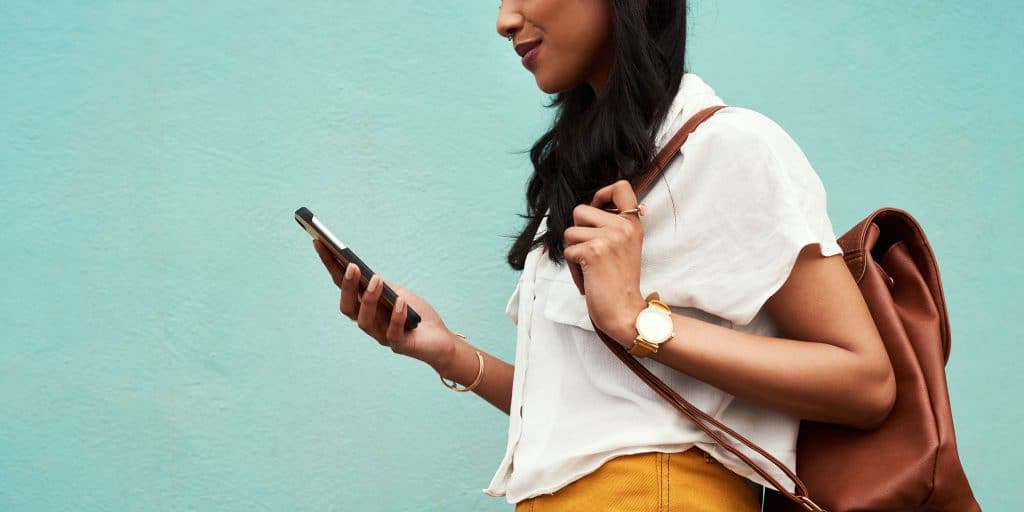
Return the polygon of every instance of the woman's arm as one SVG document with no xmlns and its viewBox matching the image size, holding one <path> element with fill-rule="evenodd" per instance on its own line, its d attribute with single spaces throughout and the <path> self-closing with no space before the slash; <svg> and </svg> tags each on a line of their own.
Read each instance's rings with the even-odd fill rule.
<svg viewBox="0 0 1024 512">
<path fill-rule="evenodd" d="M 514 366 L 503 361 L 477 348 L 453 333 L 453 341 L 451 353 L 437 363 L 430 365 L 443 377 L 468 387 L 475 380 L 478 374 L 480 364 L 475 352 L 479 351 L 484 358 L 484 369 L 481 381 L 473 391 L 475 393 L 505 413 L 509 415 Z"/>
<path fill-rule="evenodd" d="M 738 331 L 679 314 L 672 314 L 675 337 L 662 344 L 653 359 L 749 401 L 808 419 L 868 429 L 875 427 L 887 416 L 895 399 L 895 379 L 883 343 L 861 294 L 841 256 L 821 257 L 817 243 L 803 247 L 787 281 L 764 305 L 787 338 L 762 336 Z M 625 347 L 631 346 L 636 335 L 635 317 L 648 304 L 640 298 L 606 333 Z"/>
<path fill-rule="evenodd" d="M 862 428 L 875 428 L 887 415 L 895 401 L 895 379 L 885 348 L 865 302 L 841 255 L 823 257 L 817 242 L 803 246 L 785 282 L 762 306 L 776 321 L 785 338 L 755 335 L 704 322 L 684 315 L 672 314 L 675 338 L 663 343 L 654 359 L 748 401 L 804 418 Z M 636 207 L 637 200 L 629 182 L 622 180 L 596 191 L 590 205 L 577 205 L 574 210 L 574 225 L 565 230 L 565 259 L 578 265 L 583 275 L 588 310 L 595 325 L 625 347 L 630 347 L 636 334 L 635 318 L 647 305 L 638 287 L 644 228 L 636 215 L 615 215 L 597 207 L 610 203 L 620 210 Z"/>
</svg>

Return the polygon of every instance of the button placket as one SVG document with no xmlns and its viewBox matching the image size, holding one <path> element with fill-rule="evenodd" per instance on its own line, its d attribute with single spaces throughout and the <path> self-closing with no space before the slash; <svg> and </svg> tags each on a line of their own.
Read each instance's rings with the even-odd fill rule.
<svg viewBox="0 0 1024 512">
<path fill-rule="evenodd" d="M 514 455 L 522 435 L 522 417 L 523 413 L 522 400 L 524 393 L 529 349 L 531 348 L 534 304 L 536 297 L 534 285 L 536 280 L 536 267 L 538 258 L 542 256 L 546 250 L 544 245 L 528 253 L 525 259 L 520 281 L 517 286 L 518 297 L 514 312 L 517 328 L 516 332 L 517 338 L 515 359 L 514 380 L 519 385 L 514 385 L 510 406 L 510 425 L 509 438 L 502 464 L 501 475 L 496 477 L 493 483 L 500 486 L 502 490 L 506 489 L 514 466 Z M 493 496 L 506 494 L 502 492 Z M 510 309 L 507 304 L 506 311 Z"/>
<path fill-rule="evenodd" d="M 533 318 L 536 295 L 535 287 L 537 260 L 542 254 L 544 250 L 530 252 L 525 261 L 519 301 L 518 328 L 524 330 L 525 335 L 517 332 L 517 336 L 522 340 L 521 353 L 517 353 L 517 370 L 519 381 L 517 393 L 513 398 L 514 402 L 518 404 L 518 416 L 515 420 L 515 437 L 510 443 L 509 451 L 513 458 L 510 464 L 514 464 L 514 454 L 523 433 L 523 397 L 525 393 L 527 370 L 529 366 L 529 355 L 533 337 Z"/>
</svg>

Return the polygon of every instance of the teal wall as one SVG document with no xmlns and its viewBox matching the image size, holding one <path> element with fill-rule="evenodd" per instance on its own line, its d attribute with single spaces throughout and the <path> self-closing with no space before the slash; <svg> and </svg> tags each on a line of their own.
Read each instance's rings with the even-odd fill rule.
<svg viewBox="0 0 1024 512">
<path fill-rule="evenodd" d="M 502 262 L 531 167 L 523 153 L 549 122 L 546 98 L 494 28 L 498 0 L 281 2 L 34 2 L 7 0 L 0 5 L 0 276 L 0 510 L 510 510 L 503 500 L 482 494 L 506 447 L 507 417 L 474 396 L 447 392 L 429 368 L 379 347 L 337 311 L 338 293 L 291 213 L 304 204 L 317 213 L 381 273 L 428 298 L 452 327 L 508 361 L 514 353 L 514 327 L 502 310 L 517 276 Z M 1016 479 L 1024 472 L 1020 437 L 1023 351 L 1014 327 L 1021 301 L 1022 145 L 1022 9 L 1013 2 L 784 1 L 696 2 L 690 65 L 730 103 L 760 110 L 778 121 L 801 145 L 825 182 L 834 224 L 839 234 L 876 207 L 895 204 L 916 215 L 931 238 L 942 270 L 955 339 L 948 374 L 962 460 L 986 510 L 1014 510 L 1024 506 Z"/>
</svg>

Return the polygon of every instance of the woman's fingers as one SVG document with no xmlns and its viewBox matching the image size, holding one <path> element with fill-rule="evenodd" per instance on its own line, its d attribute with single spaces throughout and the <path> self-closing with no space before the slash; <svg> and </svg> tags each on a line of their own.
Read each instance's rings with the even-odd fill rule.
<svg viewBox="0 0 1024 512">
<path fill-rule="evenodd" d="M 342 278 L 344 270 L 340 264 L 327 247 L 317 240 L 313 238 L 313 244 L 316 251 L 322 262 L 327 269 L 336 285 L 340 287 L 342 286 Z"/>
<path fill-rule="evenodd" d="M 379 337 L 374 331 L 378 309 L 378 300 L 383 289 L 382 278 L 375 274 L 370 280 L 366 289 L 363 293 L 359 303 L 359 310 L 357 314 L 357 323 L 360 328 L 372 336 L 378 339 L 381 344 L 386 344 L 386 340 Z"/>
<path fill-rule="evenodd" d="M 355 321 L 359 312 L 359 294 L 358 287 L 360 279 L 360 271 L 357 265 L 350 263 L 347 268 L 342 278 L 341 287 L 340 309 L 344 315 Z"/>
<path fill-rule="evenodd" d="M 395 307 L 391 314 L 391 318 L 386 331 L 385 339 L 393 351 L 400 352 L 405 340 L 405 330 L 404 326 L 407 315 L 406 303 L 403 297 L 399 295 L 395 302 Z"/>
<path fill-rule="evenodd" d="M 596 191 L 592 199 L 590 206 L 600 208 L 610 203 L 619 210 L 630 209 L 637 206 L 637 199 L 630 183 L 626 180 L 619 180 Z"/>
<path fill-rule="evenodd" d="M 602 235 L 605 231 L 600 228 L 581 226 L 571 226 L 563 232 L 563 237 L 567 246 L 588 241 Z"/>
<path fill-rule="evenodd" d="M 621 221 L 615 217 L 640 226 L 639 214 L 625 214 L 608 212 L 602 208 L 610 205 L 621 211 L 638 207 L 636 196 L 629 182 L 625 180 L 619 180 L 596 191 L 589 205 L 577 205 L 574 210 L 574 224 L 578 226 L 589 226 L 600 227 L 616 225 Z"/>
<path fill-rule="evenodd" d="M 612 225 L 620 220 L 615 218 L 620 216 L 589 205 L 579 204 L 573 208 L 573 225 L 587 227 L 604 227 Z"/>
<path fill-rule="evenodd" d="M 361 329 L 384 345 L 388 345 L 388 339 L 399 343 L 405 339 L 404 326 L 407 315 L 405 300 L 400 298 L 396 303 L 395 311 L 401 311 L 391 315 L 390 321 L 377 318 L 381 307 L 379 301 L 383 291 L 385 279 L 378 275 L 374 275 L 369 282 L 366 290 L 359 290 L 361 273 L 357 265 L 350 263 L 344 267 L 333 255 L 328 248 L 317 240 L 313 240 L 313 245 L 332 278 L 341 291 L 339 308 L 342 314 L 356 322 Z M 404 289 L 388 281 L 388 285 L 398 293 Z"/>
</svg>

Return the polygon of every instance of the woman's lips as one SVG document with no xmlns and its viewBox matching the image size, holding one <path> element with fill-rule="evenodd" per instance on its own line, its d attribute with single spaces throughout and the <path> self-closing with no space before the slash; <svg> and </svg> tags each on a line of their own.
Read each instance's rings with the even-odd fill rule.
<svg viewBox="0 0 1024 512">
<path fill-rule="evenodd" d="M 524 67 L 531 70 L 535 62 L 537 54 L 540 47 L 540 43 L 535 46 L 523 55 L 521 61 Z"/>
</svg>

